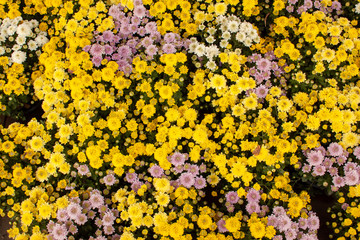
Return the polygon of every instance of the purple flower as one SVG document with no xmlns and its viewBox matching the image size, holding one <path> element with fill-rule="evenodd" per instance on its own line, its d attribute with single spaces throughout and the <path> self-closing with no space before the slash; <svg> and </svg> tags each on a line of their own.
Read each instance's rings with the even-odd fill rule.
<svg viewBox="0 0 360 240">
<path fill-rule="evenodd" d="M 159 166 L 155 164 L 156 165 L 154 165 L 148 170 L 152 177 L 157 178 L 159 178 L 163 176 L 164 172 L 163 168 L 162 168 Z"/>
<path fill-rule="evenodd" d="M 104 204 L 104 198 L 99 192 L 93 191 L 92 191 L 90 195 L 89 201 L 90 201 L 92 209 L 93 208 L 98 208 Z"/>
<path fill-rule="evenodd" d="M 266 85 L 262 85 L 258 86 L 255 90 L 255 92 L 258 98 L 265 98 L 267 96 L 269 89 L 264 86 Z"/>
<path fill-rule="evenodd" d="M 323 162 L 324 158 L 324 155 L 320 152 L 322 151 L 316 150 L 312 150 L 307 156 L 307 161 L 308 161 L 310 165 L 315 166 L 319 165 Z"/>
<path fill-rule="evenodd" d="M 281 206 L 277 206 L 273 208 L 273 213 L 278 217 L 282 215 L 286 215 L 286 213 L 285 209 Z"/>
<path fill-rule="evenodd" d="M 113 213 L 114 212 L 108 211 L 104 214 L 104 215 L 102 219 L 102 222 L 104 226 L 109 226 L 113 224 L 116 218 Z"/>
<path fill-rule="evenodd" d="M 225 226 L 225 221 L 224 219 L 220 219 L 217 223 L 217 226 L 220 233 L 224 233 L 228 231 L 228 230 Z"/>
<path fill-rule="evenodd" d="M 153 44 L 149 45 L 146 49 L 145 52 L 147 55 L 152 57 L 153 56 L 158 52 L 158 48 L 154 45 Z"/>
<path fill-rule="evenodd" d="M 330 167 L 328 171 L 333 178 L 335 176 L 338 175 L 338 168 L 334 167 Z"/>
<path fill-rule="evenodd" d="M 195 181 L 194 175 L 190 173 L 182 173 L 180 177 L 179 178 L 180 182 L 184 187 L 189 188 L 194 185 Z"/>
<path fill-rule="evenodd" d="M 109 226 L 104 226 L 103 228 L 105 236 L 106 235 L 111 235 L 115 232 L 115 228 L 111 225 L 107 225 Z M 121 238 L 117 238 L 115 239 L 119 239 Z"/>
<path fill-rule="evenodd" d="M 99 44 L 95 44 L 93 45 L 92 45 L 90 50 L 90 54 L 94 56 L 100 56 L 105 53 L 105 47 Z"/>
<path fill-rule="evenodd" d="M 157 30 L 157 26 L 155 22 L 150 22 L 145 25 L 145 30 L 147 34 L 152 34 L 156 32 Z"/>
<path fill-rule="evenodd" d="M 287 215 L 282 215 L 278 217 L 278 227 L 279 231 L 284 232 L 290 229 L 292 221 L 291 220 Z"/>
<path fill-rule="evenodd" d="M 69 219 L 75 220 L 80 213 L 81 215 L 82 210 L 81 206 L 79 204 L 75 203 L 70 203 L 67 207 L 67 215 L 71 218 Z"/>
<path fill-rule="evenodd" d="M 54 239 L 59 240 L 63 240 L 67 238 L 68 231 L 65 225 L 64 224 L 60 224 L 56 223 L 54 226 L 52 231 L 51 234 L 54 238 Z"/>
<path fill-rule="evenodd" d="M 113 42 L 114 38 L 114 35 L 112 31 L 108 30 L 104 31 L 102 36 L 104 41 L 107 42 Z"/>
<path fill-rule="evenodd" d="M 293 229 L 289 229 L 285 232 L 285 236 L 287 240 L 291 240 L 296 239 L 297 235 L 297 232 Z"/>
<path fill-rule="evenodd" d="M 146 8 L 142 5 L 138 5 L 140 6 L 136 6 L 134 9 L 134 15 L 139 18 L 141 19 L 141 18 L 145 17 L 146 13 Z"/>
<path fill-rule="evenodd" d="M 115 184 L 116 179 L 114 175 L 115 174 L 109 174 L 105 176 L 104 175 L 103 182 L 104 180 L 105 185 L 110 186 L 111 186 Z"/>
<path fill-rule="evenodd" d="M 259 213 L 260 211 L 260 207 L 258 203 L 256 202 L 249 202 L 246 206 L 246 211 L 250 214 L 255 213 Z"/>
<path fill-rule="evenodd" d="M 299 218 L 298 220 L 298 224 L 299 228 L 304 230 L 307 229 L 307 219 L 303 218 Z"/>
<path fill-rule="evenodd" d="M 246 196 L 248 202 L 257 202 L 259 201 L 261 196 L 260 195 L 259 191 L 258 191 L 253 188 L 251 188 L 248 192 Z"/>
<path fill-rule="evenodd" d="M 349 171 L 345 172 L 345 181 L 346 185 L 352 186 L 358 184 L 359 180 L 359 175 L 358 171 L 354 170 Z"/>
<path fill-rule="evenodd" d="M 81 213 L 82 214 L 78 214 L 75 220 L 75 222 L 79 225 L 84 225 L 87 221 L 88 218 L 87 217 L 85 214 Z"/>
<path fill-rule="evenodd" d="M 131 188 L 133 191 L 137 192 L 141 187 L 144 183 L 140 181 L 136 180 L 138 181 L 134 181 L 136 182 L 132 183 Z"/>
<path fill-rule="evenodd" d="M 315 176 L 323 176 L 325 174 L 326 170 L 326 168 L 322 165 L 316 165 L 318 166 L 314 166 L 313 173 Z"/>
<path fill-rule="evenodd" d="M 331 156 L 337 157 L 342 155 L 343 154 L 343 150 L 342 146 L 335 142 L 332 143 L 328 146 L 328 150 Z"/>
<path fill-rule="evenodd" d="M 277 227 L 278 221 L 277 221 L 278 219 L 275 215 L 271 214 L 268 218 L 267 224 L 268 226 L 272 226 Z"/>
<path fill-rule="evenodd" d="M 126 172 L 125 180 L 130 183 L 134 183 L 134 182 L 138 181 L 138 177 L 136 173 L 132 173 L 128 172 L 127 174 Z"/>
<path fill-rule="evenodd" d="M 239 200 L 240 199 L 237 193 L 238 192 L 232 191 L 229 192 L 225 195 L 226 199 L 226 201 L 232 204 L 236 204 Z"/>
<path fill-rule="evenodd" d="M 333 183 L 336 188 L 339 188 L 345 186 L 345 181 L 343 177 L 336 175 L 338 176 L 334 176 L 333 179 Z"/>
<path fill-rule="evenodd" d="M 307 224 L 309 229 L 312 230 L 318 230 L 320 225 L 320 223 L 319 218 L 315 215 L 311 215 L 313 216 L 309 216 L 309 218 L 307 220 Z"/>
<path fill-rule="evenodd" d="M 354 156 L 359 160 L 360 160 L 360 147 L 358 147 L 360 146 L 356 147 L 353 151 Z"/>
<path fill-rule="evenodd" d="M 338 165 L 340 165 L 340 166 L 344 164 L 346 161 L 347 160 L 346 157 L 342 156 L 336 158 Z"/>
<path fill-rule="evenodd" d="M 62 222 L 66 222 L 69 218 L 68 213 L 67 215 L 67 210 L 65 209 L 60 209 L 57 211 L 57 215 L 56 216 L 58 221 Z"/>
<path fill-rule="evenodd" d="M 101 65 L 101 61 L 104 59 L 100 56 L 94 56 L 92 59 L 92 61 L 95 67 L 99 67 Z"/>
<path fill-rule="evenodd" d="M 265 71 L 263 72 L 270 71 L 271 67 L 271 61 L 269 61 L 269 60 L 265 58 L 262 58 L 257 61 L 256 62 L 257 68 L 261 71 Z"/>
<path fill-rule="evenodd" d="M 162 49 L 164 53 L 168 54 L 175 53 L 176 51 L 175 47 L 174 46 L 174 45 L 167 43 L 163 45 Z"/>
<path fill-rule="evenodd" d="M 203 189 L 206 185 L 206 179 L 204 177 L 200 176 L 201 177 L 196 177 L 195 180 L 194 187 L 197 189 Z"/>
<path fill-rule="evenodd" d="M 186 159 L 185 160 L 185 155 L 181 153 L 177 152 L 176 152 L 171 156 L 170 160 L 171 158 L 171 163 L 175 166 L 183 165 L 184 164 Z"/>
<path fill-rule="evenodd" d="M 194 176 L 199 174 L 199 167 L 197 165 L 193 164 L 189 166 L 188 171 L 190 173 L 194 175 Z"/>
</svg>

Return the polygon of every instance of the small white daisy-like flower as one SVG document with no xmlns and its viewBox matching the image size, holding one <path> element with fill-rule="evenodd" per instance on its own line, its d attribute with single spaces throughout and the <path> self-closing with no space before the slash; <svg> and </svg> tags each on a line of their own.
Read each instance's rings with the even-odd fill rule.
<svg viewBox="0 0 360 240">
<path fill-rule="evenodd" d="M 31 40 L 28 42 L 28 46 L 29 50 L 34 51 L 38 48 L 38 47 L 37 43 L 33 40 Z"/>
<path fill-rule="evenodd" d="M 19 35 L 16 39 L 17 40 L 15 40 L 17 44 L 21 46 L 25 44 L 26 42 L 26 37 L 22 36 Z"/>
<path fill-rule="evenodd" d="M 217 46 L 213 45 L 212 45 L 206 48 L 206 55 L 208 59 L 212 59 L 213 57 L 218 55 L 219 54 L 219 50 Z"/>
<path fill-rule="evenodd" d="M 37 20 L 34 19 L 29 22 L 31 27 L 33 28 L 38 27 L 39 23 Z"/>
<path fill-rule="evenodd" d="M 19 51 L 21 48 L 21 46 L 17 44 L 16 44 L 12 47 L 12 51 Z"/>
<path fill-rule="evenodd" d="M 11 57 L 12 62 L 19 63 L 17 64 L 22 64 L 26 59 L 26 53 L 21 51 L 14 51 L 11 56 Z"/>
<path fill-rule="evenodd" d="M 223 39 L 220 43 L 220 47 L 222 48 L 226 48 L 228 44 L 228 41 L 224 39 L 224 41 Z"/>
<path fill-rule="evenodd" d="M 207 32 L 211 35 L 214 35 L 216 33 L 216 29 L 213 27 L 209 27 L 211 28 L 208 28 Z"/>
<path fill-rule="evenodd" d="M 17 27 L 13 25 L 8 26 L 10 27 L 5 28 L 6 32 L 7 37 L 8 36 L 12 36 L 17 30 Z"/>
<path fill-rule="evenodd" d="M 0 56 L 4 54 L 5 54 L 5 48 L 1 46 L 0 47 Z"/>
<path fill-rule="evenodd" d="M 194 42 L 190 44 L 189 47 L 189 51 L 190 53 L 195 52 L 195 50 L 198 44 L 197 42 Z"/>
<path fill-rule="evenodd" d="M 216 70 L 217 66 L 215 62 L 213 61 L 208 61 L 206 64 L 206 66 L 209 70 L 214 71 Z"/>
<path fill-rule="evenodd" d="M 355 6 L 355 13 L 360 14 L 360 3 L 357 3 Z"/>
<path fill-rule="evenodd" d="M 204 55 L 205 53 L 205 51 L 206 49 L 204 44 L 198 44 L 198 45 L 195 49 L 195 54 L 200 57 Z"/>
<path fill-rule="evenodd" d="M 235 35 L 237 36 L 235 36 L 237 41 L 242 42 L 244 42 L 246 38 L 246 34 L 242 31 L 240 31 Z"/>
<path fill-rule="evenodd" d="M 225 31 L 224 33 L 223 31 L 222 37 L 223 39 L 228 40 L 231 38 L 231 35 L 229 31 Z"/>
<path fill-rule="evenodd" d="M 32 30 L 29 23 L 27 22 L 25 22 L 21 24 L 17 27 L 16 32 L 18 35 L 23 36 L 27 36 L 31 35 L 32 31 Z"/>
<path fill-rule="evenodd" d="M 40 34 L 42 35 L 38 35 L 35 39 L 35 40 L 39 46 L 41 46 L 45 44 L 49 41 L 48 38 L 47 39 L 44 35 Z"/>
<path fill-rule="evenodd" d="M 237 32 L 239 29 L 239 23 L 236 21 L 229 21 L 228 28 L 229 26 L 229 31 L 233 33 Z"/>
<path fill-rule="evenodd" d="M 246 37 L 246 38 L 243 43 L 245 43 L 243 44 L 247 47 L 250 47 L 252 44 L 252 39 L 251 39 L 248 37 Z"/>
<path fill-rule="evenodd" d="M 211 44 L 215 42 L 215 38 L 211 35 L 209 35 L 206 39 L 207 42 Z"/>
</svg>

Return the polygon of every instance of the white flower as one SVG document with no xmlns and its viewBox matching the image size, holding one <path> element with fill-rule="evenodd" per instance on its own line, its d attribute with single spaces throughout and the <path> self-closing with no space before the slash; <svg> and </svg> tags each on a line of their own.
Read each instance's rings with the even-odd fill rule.
<svg viewBox="0 0 360 240">
<path fill-rule="evenodd" d="M 213 61 L 208 61 L 206 64 L 206 66 L 209 70 L 214 71 L 216 70 L 217 66 L 215 62 Z"/>
<path fill-rule="evenodd" d="M 5 48 L 1 46 L 0 47 L 0 56 L 4 54 L 5 54 Z"/>
<path fill-rule="evenodd" d="M 40 23 L 36 20 L 34 19 L 29 22 L 31 27 L 34 28 L 38 26 L 39 24 Z"/>
<path fill-rule="evenodd" d="M 213 27 L 209 27 L 211 28 L 207 28 L 209 29 L 207 30 L 210 35 L 214 35 L 216 33 L 216 29 Z"/>
<path fill-rule="evenodd" d="M 34 51 L 38 48 L 38 47 L 37 43 L 33 40 L 31 40 L 28 42 L 28 46 L 29 50 Z"/>
<path fill-rule="evenodd" d="M 42 35 L 38 35 L 35 39 L 36 43 L 40 46 L 44 45 L 45 44 L 49 41 L 48 38 L 47 39 L 44 35 L 40 34 Z"/>
<path fill-rule="evenodd" d="M 228 44 L 228 41 L 224 39 L 225 40 L 221 40 L 220 45 L 221 48 L 226 48 Z"/>
<path fill-rule="evenodd" d="M 243 42 L 246 47 L 250 47 L 252 44 L 252 40 L 251 39 L 247 37 L 244 41 L 245 42 Z"/>
<path fill-rule="evenodd" d="M 360 3 L 357 3 L 355 6 L 355 13 L 360 14 Z"/>
<path fill-rule="evenodd" d="M 1 35 L 1 31 L 0 34 L 0 42 L 4 42 L 6 40 L 5 36 Z"/>
<path fill-rule="evenodd" d="M 29 23 L 27 22 L 25 22 L 21 24 L 17 27 L 16 31 L 18 35 L 23 36 L 30 36 L 32 32 L 32 30 Z"/>
<path fill-rule="evenodd" d="M 218 55 L 219 54 L 219 50 L 217 46 L 213 45 L 212 45 L 206 48 L 206 55 L 208 59 L 212 60 L 213 57 Z"/>
<path fill-rule="evenodd" d="M 257 36 L 258 38 L 258 34 L 256 30 L 255 29 L 251 29 L 251 30 L 247 32 L 249 37 L 252 39 L 256 38 Z"/>
<path fill-rule="evenodd" d="M 239 30 L 245 32 L 247 32 L 251 30 L 252 29 L 252 25 L 250 23 L 246 22 L 242 22 L 239 27 Z"/>
<path fill-rule="evenodd" d="M 16 32 L 17 28 L 16 26 L 12 25 L 11 25 L 6 28 L 8 29 L 4 29 L 8 32 L 7 33 L 6 35 L 11 36 Z"/>
<path fill-rule="evenodd" d="M 26 40 L 26 37 L 22 36 L 19 35 L 16 39 L 17 40 L 15 40 L 17 44 L 21 46 L 25 44 Z"/>
<path fill-rule="evenodd" d="M 17 51 L 21 49 L 22 47 L 20 45 L 16 44 L 12 47 L 12 51 Z"/>
<path fill-rule="evenodd" d="M 215 42 L 215 38 L 211 35 L 207 37 L 206 40 L 207 42 L 211 44 Z"/>
<path fill-rule="evenodd" d="M 206 48 L 204 44 L 198 44 L 198 45 L 195 49 L 195 54 L 199 57 L 203 56 L 205 54 L 205 50 Z"/>
<path fill-rule="evenodd" d="M 230 32 L 234 33 L 238 31 L 239 29 L 239 23 L 236 21 L 229 21 L 228 26 Z"/>
<path fill-rule="evenodd" d="M 197 42 L 194 42 L 190 44 L 189 47 L 189 51 L 190 53 L 195 52 L 195 50 L 198 44 Z"/>
<path fill-rule="evenodd" d="M 19 63 L 17 64 L 22 64 L 26 59 L 26 53 L 21 51 L 14 51 L 11 56 L 11 57 L 12 62 Z"/>
<path fill-rule="evenodd" d="M 228 40 L 231 38 L 231 35 L 229 31 L 225 31 L 224 33 L 223 31 L 222 37 L 223 39 Z"/>
<path fill-rule="evenodd" d="M 236 40 L 240 42 L 244 42 L 246 37 L 246 34 L 245 33 L 241 31 L 242 32 L 238 32 L 235 37 L 236 37 Z"/>
<path fill-rule="evenodd" d="M 198 27 L 200 31 L 201 29 L 201 31 L 205 29 L 205 25 L 204 24 L 200 24 Z"/>
</svg>

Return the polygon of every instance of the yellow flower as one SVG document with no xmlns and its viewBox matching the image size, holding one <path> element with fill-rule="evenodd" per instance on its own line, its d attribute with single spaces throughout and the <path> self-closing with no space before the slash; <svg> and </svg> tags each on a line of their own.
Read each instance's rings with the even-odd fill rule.
<svg viewBox="0 0 360 240">
<path fill-rule="evenodd" d="M 154 181 L 154 186 L 157 191 L 162 192 L 169 192 L 171 188 L 170 187 L 170 183 L 168 179 L 164 178 L 155 178 Z"/>
<path fill-rule="evenodd" d="M 45 202 L 43 203 L 38 207 L 39 215 L 42 219 L 49 219 L 52 213 L 52 206 L 48 203 Z"/>
<path fill-rule="evenodd" d="M 36 179 L 41 182 L 43 182 L 48 179 L 49 176 L 48 173 L 44 167 L 39 167 L 38 169 L 37 167 L 36 174 Z"/>
<path fill-rule="evenodd" d="M 213 88 L 217 89 L 221 89 L 225 87 L 226 87 L 226 80 L 224 76 L 223 75 L 215 74 L 214 75 L 214 76 L 210 78 L 210 86 Z"/>
<path fill-rule="evenodd" d="M 173 91 L 171 87 L 169 86 L 162 86 L 161 88 L 160 86 L 159 93 L 161 98 L 166 99 L 170 99 L 172 97 L 173 93 Z"/>
<path fill-rule="evenodd" d="M 265 229 L 266 229 L 264 224 L 260 221 L 255 221 L 257 222 L 251 222 L 250 225 L 250 231 L 252 236 L 258 239 L 260 239 L 264 237 L 266 232 Z"/>
<path fill-rule="evenodd" d="M 286 98 L 282 98 L 282 99 L 278 101 L 277 106 L 279 111 L 288 112 L 292 106 L 293 104 L 291 100 L 290 102 L 290 100 Z"/>
<path fill-rule="evenodd" d="M 224 15 L 226 13 L 227 9 L 227 5 L 224 3 L 216 3 L 215 6 L 215 14 L 218 15 Z"/>
<path fill-rule="evenodd" d="M 137 120 L 132 119 L 126 123 L 126 128 L 130 131 L 136 131 L 138 126 L 138 125 L 136 121 Z"/>
<path fill-rule="evenodd" d="M 25 213 L 21 214 L 21 223 L 25 225 L 25 226 L 29 226 L 32 223 L 33 219 L 33 215 L 32 213 L 27 211 L 28 212 L 23 212 Z"/>
<path fill-rule="evenodd" d="M 241 224 L 238 218 L 236 217 L 231 217 L 225 220 L 225 226 L 229 231 L 234 233 L 235 232 L 239 230 L 241 226 Z"/>
<path fill-rule="evenodd" d="M 159 204 L 161 206 L 167 206 L 169 204 L 170 200 L 170 196 L 168 194 L 161 192 L 154 198 L 156 198 L 157 204 Z"/>
<path fill-rule="evenodd" d="M 249 96 L 244 99 L 243 99 L 242 103 L 245 108 L 249 110 L 255 110 L 258 104 L 257 98 L 256 95 L 252 94 Z"/>
<path fill-rule="evenodd" d="M 210 228 L 210 227 L 212 224 L 213 223 L 211 217 L 208 215 L 201 214 L 198 218 L 197 221 L 197 225 L 202 229 L 206 229 Z"/>
<path fill-rule="evenodd" d="M 348 132 L 344 134 L 343 135 L 342 142 L 344 143 L 346 147 L 353 147 L 358 145 L 360 140 L 360 138 L 358 134 L 352 132 Z"/>
</svg>

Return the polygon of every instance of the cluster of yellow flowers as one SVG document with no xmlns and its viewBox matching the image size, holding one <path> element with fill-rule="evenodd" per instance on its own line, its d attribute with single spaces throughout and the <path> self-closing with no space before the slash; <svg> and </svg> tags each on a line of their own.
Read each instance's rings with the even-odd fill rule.
<svg viewBox="0 0 360 240">
<path fill-rule="evenodd" d="M 360 104 L 359 58 L 360 42 L 357 16 L 360 3 L 330 1 L 302 1 L 292 0 L 258 1 L 221 0 L 217 1 L 167 0 L 152 0 L 0 1 L 0 17 L 4 22 L 21 17 L 27 20 L 35 19 L 40 22 L 32 36 L 39 32 L 47 32 L 37 42 L 44 41 L 35 63 L 16 63 L 19 55 L 10 56 L 18 48 L 4 50 L 8 56 L 0 56 L 0 91 L 10 94 L 30 96 L 41 101 L 43 116 L 24 124 L 18 122 L 0 128 L 0 184 L 1 214 L 10 217 L 13 225 L 8 234 L 16 240 L 61 239 L 202 239 L 316 239 L 320 221 L 311 206 L 311 183 L 338 200 L 334 207 L 331 239 L 355 239 L 359 233 L 360 135 Z M 8 97 L 2 96 L 0 110 L 9 110 Z M 19 36 L 27 29 L 14 25 Z"/>
</svg>

